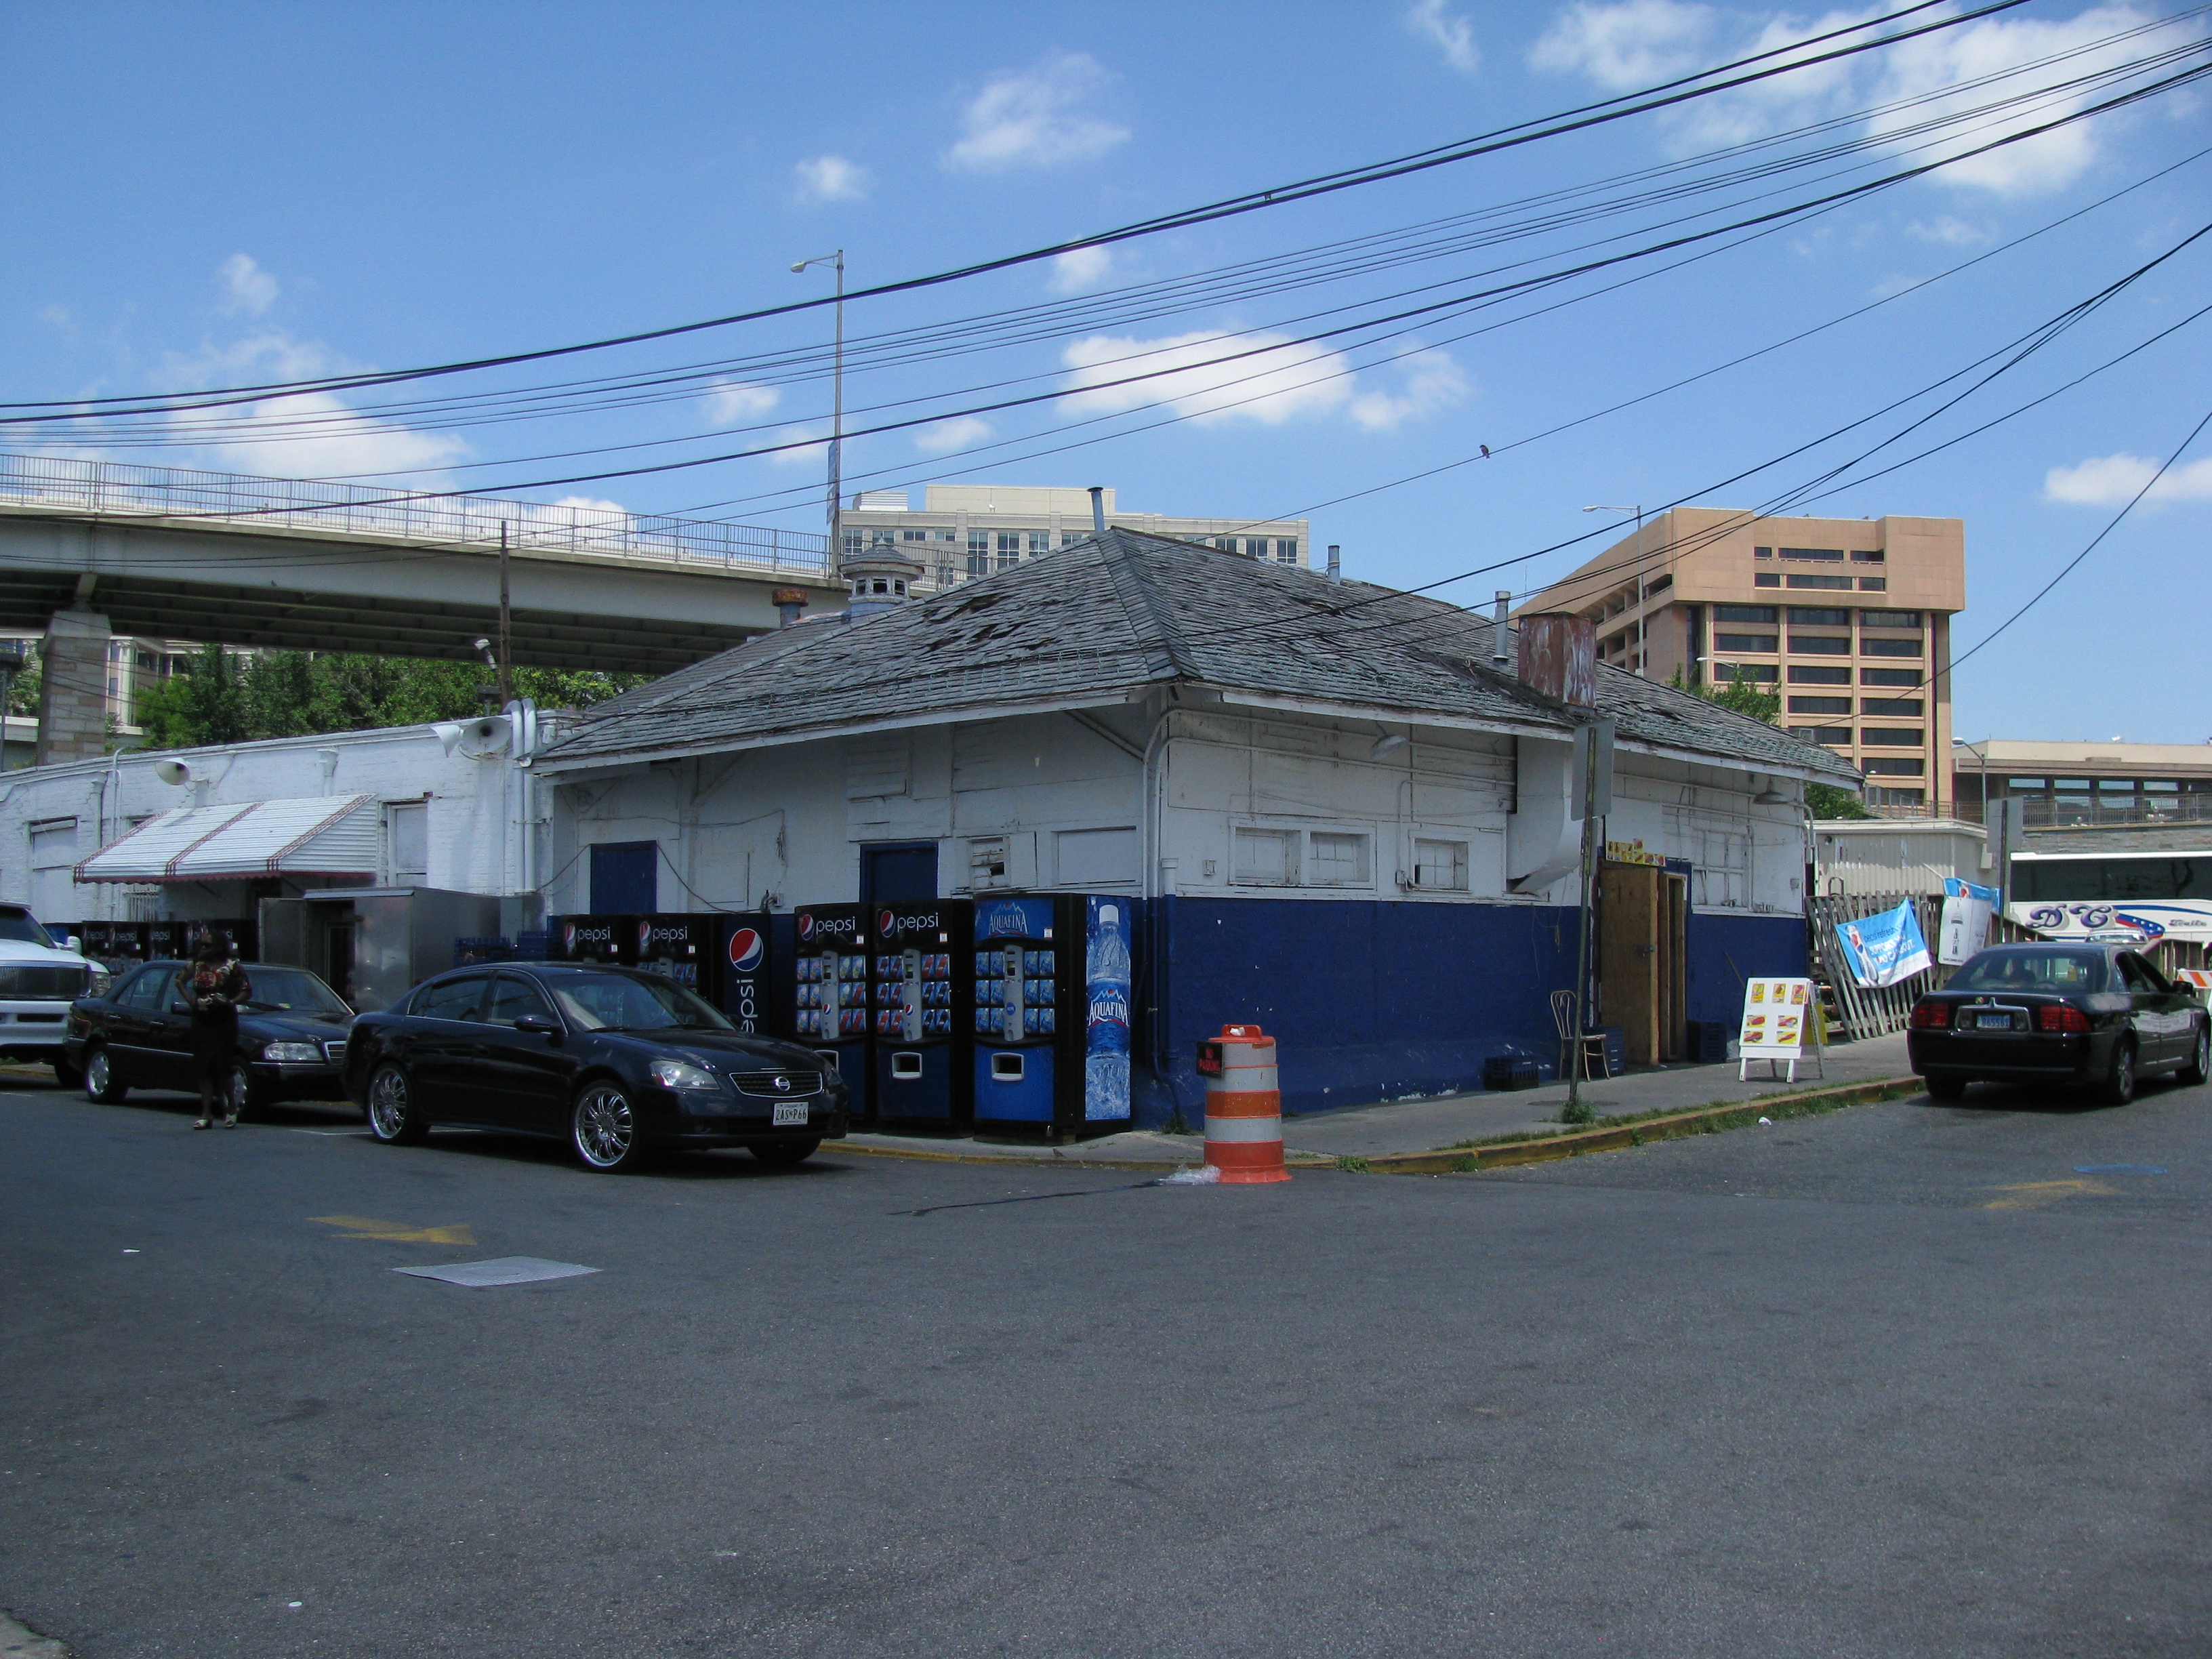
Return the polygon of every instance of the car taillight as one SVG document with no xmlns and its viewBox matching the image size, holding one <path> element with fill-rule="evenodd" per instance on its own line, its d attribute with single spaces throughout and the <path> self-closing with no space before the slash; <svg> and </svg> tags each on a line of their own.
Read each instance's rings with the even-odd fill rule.
<svg viewBox="0 0 2212 1659">
<path fill-rule="evenodd" d="M 1913 1029 L 1948 1029 L 1952 1023 L 1952 1006 L 1938 1001 L 1924 1000 L 1916 1003 L 1910 1015 L 1910 1026 Z"/>
<path fill-rule="evenodd" d="M 2070 1006 L 2057 1005 L 2040 1007 L 2037 1012 L 2037 1029 L 2042 1032 L 2065 1034 L 2087 1034 L 2091 1029 L 2089 1019 L 2081 1011 Z"/>
</svg>

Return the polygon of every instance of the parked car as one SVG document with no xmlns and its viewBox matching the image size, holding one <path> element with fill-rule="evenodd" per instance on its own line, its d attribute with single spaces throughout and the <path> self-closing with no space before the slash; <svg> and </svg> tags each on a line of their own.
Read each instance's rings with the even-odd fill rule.
<svg viewBox="0 0 2212 1659">
<path fill-rule="evenodd" d="M 344 1101 L 342 1060 L 354 1011 L 314 973 L 286 964 L 244 963 L 252 994 L 240 1008 L 238 1056 L 228 1085 L 228 1096 L 242 1115 L 283 1100 Z M 198 1087 L 191 1054 L 190 1004 L 176 982 L 186 963 L 158 959 L 132 969 L 102 994 L 82 997 L 70 1007 L 64 1047 L 67 1064 L 81 1074 L 88 1097 L 103 1103 L 118 1103 L 131 1087 L 195 1092 Z"/>
<path fill-rule="evenodd" d="M 1982 951 L 1958 969 L 1943 988 L 1918 999 L 1909 1018 L 1908 1047 L 1912 1069 L 1924 1078 L 1932 1098 L 1955 1101 L 1973 1080 L 2093 1085 L 2110 1104 L 2129 1103 L 2143 1075 L 2173 1071 L 2186 1083 L 2203 1084 L 2212 1073 L 2212 1016 L 2191 992 L 2172 983 L 2148 961 L 2124 945 L 2076 944 L 2008 944 Z"/>
<path fill-rule="evenodd" d="M 848 1101 L 846 1086 L 814 1052 L 766 1036 L 739 1033 L 720 1011 L 685 988 L 657 975 L 594 964 L 513 963 L 455 969 L 424 982 L 386 1012 L 364 1014 L 355 1024 L 346 1057 L 346 1084 L 380 1141 L 418 1141 L 434 1123 L 559 1136 L 589 1170 L 634 1169 L 656 1148 L 745 1147 L 767 1164 L 796 1164 L 847 1131 Z"/>
<path fill-rule="evenodd" d="M 52 1065 L 60 1083 L 71 1087 L 81 1080 L 65 1048 L 70 1009 L 76 999 L 103 993 L 111 978 L 105 966 L 86 958 L 62 930 L 40 924 L 23 904 L 0 904 L 0 1058 Z"/>
</svg>

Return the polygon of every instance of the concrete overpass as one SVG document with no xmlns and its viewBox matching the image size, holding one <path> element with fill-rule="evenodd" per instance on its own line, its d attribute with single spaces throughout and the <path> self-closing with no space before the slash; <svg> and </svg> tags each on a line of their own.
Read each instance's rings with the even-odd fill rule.
<svg viewBox="0 0 2212 1659">
<path fill-rule="evenodd" d="M 47 673 L 40 758 L 101 753 L 107 637 L 122 634 L 256 647 L 472 659 L 472 641 L 496 632 L 501 529 L 508 538 L 511 640 L 518 665 L 653 673 L 671 672 L 779 624 L 775 591 L 799 588 L 812 608 L 842 605 L 843 590 L 830 574 L 825 536 L 469 495 L 394 502 L 384 489 L 35 456 L 0 455 L 0 628 L 46 632 Z"/>
</svg>

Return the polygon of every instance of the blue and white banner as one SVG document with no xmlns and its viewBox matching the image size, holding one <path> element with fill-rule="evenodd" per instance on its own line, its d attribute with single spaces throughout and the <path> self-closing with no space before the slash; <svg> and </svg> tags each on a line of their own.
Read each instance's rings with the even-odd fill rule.
<svg viewBox="0 0 2212 1659">
<path fill-rule="evenodd" d="M 1837 936 L 1847 963 L 1859 985 L 1870 988 L 1891 986 L 1932 967 L 1929 950 L 1911 902 L 1908 900 L 1894 909 L 1837 925 Z"/>
<path fill-rule="evenodd" d="M 2014 902 L 2006 908 L 2008 918 L 2050 940 L 2106 942 L 2146 945 L 2167 938 L 2195 943 L 2212 943 L 2212 902 L 2167 900 L 2140 902 L 2116 901 Z"/>
<path fill-rule="evenodd" d="M 1947 965 L 1962 964 L 1987 945 L 1995 909 L 2000 896 L 1998 890 L 1952 877 L 1945 878 L 1945 901 L 1942 913 L 1936 960 Z"/>
</svg>

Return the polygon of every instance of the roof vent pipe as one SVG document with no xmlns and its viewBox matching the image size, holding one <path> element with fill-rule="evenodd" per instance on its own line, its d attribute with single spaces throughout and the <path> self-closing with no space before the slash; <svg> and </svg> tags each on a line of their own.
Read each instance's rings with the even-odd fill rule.
<svg viewBox="0 0 2212 1659">
<path fill-rule="evenodd" d="M 1510 599 L 1510 590 L 1495 591 L 1493 605 L 1492 660 L 1493 665 L 1504 670 L 1512 661 L 1512 655 L 1508 647 L 1508 613 Z"/>
<path fill-rule="evenodd" d="M 787 628 L 799 622 L 808 602 L 808 596 L 804 589 L 787 587 L 773 590 L 772 600 L 779 615 L 781 628 Z"/>
<path fill-rule="evenodd" d="M 1094 533 L 1103 533 L 1107 526 L 1103 499 L 1104 487 L 1092 486 L 1088 490 L 1091 499 Z"/>
<path fill-rule="evenodd" d="M 1341 581 L 1340 551 L 1340 545 L 1332 544 L 1328 545 L 1327 574 L 1328 579 L 1332 581 Z"/>
</svg>

